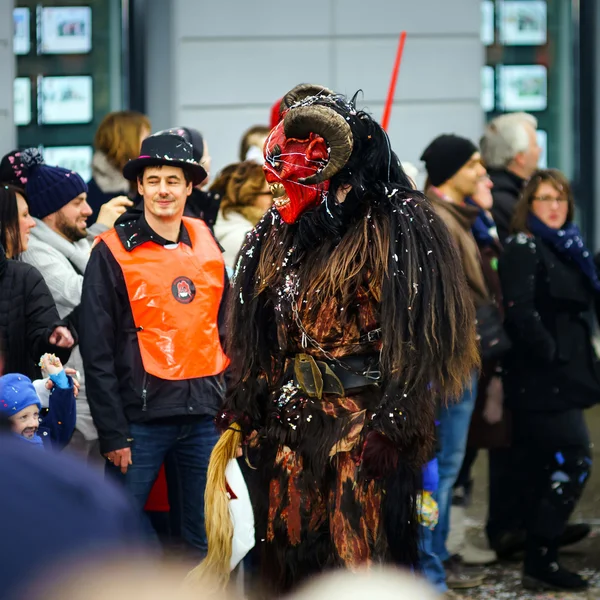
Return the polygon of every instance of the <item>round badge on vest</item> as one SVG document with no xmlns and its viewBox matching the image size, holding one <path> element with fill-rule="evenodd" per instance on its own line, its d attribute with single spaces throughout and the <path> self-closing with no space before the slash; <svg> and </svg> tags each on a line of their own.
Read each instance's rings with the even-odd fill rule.
<svg viewBox="0 0 600 600">
<path fill-rule="evenodd" d="M 188 304 L 192 302 L 196 294 L 196 289 L 192 280 L 186 277 L 182 276 L 174 280 L 171 287 L 172 293 L 177 301 L 183 304 Z"/>
</svg>

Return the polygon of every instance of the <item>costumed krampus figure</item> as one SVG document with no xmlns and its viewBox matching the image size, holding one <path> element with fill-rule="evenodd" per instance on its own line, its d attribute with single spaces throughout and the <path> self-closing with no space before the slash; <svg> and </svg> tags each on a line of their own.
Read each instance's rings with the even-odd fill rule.
<svg viewBox="0 0 600 600">
<path fill-rule="evenodd" d="M 458 257 L 447 230 L 422 194 L 412 189 L 385 132 L 367 113 L 357 110 L 354 102 L 317 86 L 297 86 L 282 101 L 282 120 L 271 132 L 265 144 L 265 173 L 275 199 L 273 208 L 249 235 L 240 253 L 232 284 L 227 352 L 231 360 L 231 382 L 224 410 L 218 418 L 224 434 L 214 450 L 209 471 L 206 512 L 209 556 L 191 578 L 205 574 L 229 577 L 232 530 L 228 502 L 235 492 L 226 484 L 224 470 L 241 445 L 245 456 L 238 460 L 248 486 L 255 518 L 257 578 L 267 593 L 285 592 L 307 576 L 326 569 L 384 562 L 413 565 L 417 562 L 418 500 L 421 484 L 420 470 L 432 453 L 436 398 L 457 396 L 478 362 L 473 309 Z"/>
</svg>

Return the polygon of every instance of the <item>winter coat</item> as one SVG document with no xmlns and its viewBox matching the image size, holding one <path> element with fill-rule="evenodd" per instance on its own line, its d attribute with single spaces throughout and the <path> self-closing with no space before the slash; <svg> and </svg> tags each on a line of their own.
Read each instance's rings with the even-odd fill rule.
<svg viewBox="0 0 600 600">
<path fill-rule="evenodd" d="M 187 199 L 184 212 L 184 216 L 202 219 L 213 232 L 222 198 L 220 194 L 216 192 L 206 191 L 196 188 L 194 188 L 191 195 Z"/>
<path fill-rule="evenodd" d="M 491 424 L 484 419 L 484 414 L 487 401 L 491 388 L 495 394 L 498 390 L 489 387 L 492 377 L 497 376 L 500 365 L 498 360 L 483 362 L 478 383 L 477 396 L 469 430 L 468 446 L 476 448 L 488 448 L 507 447 L 510 442 L 510 419 L 505 408 L 503 410 L 503 417 L 499 422 Z M 503 314 L 502 293 L 498 270 L 498 263 L 503 249 L 498 240 L 493 244 L 479 247 L 480 252 L 482 269 L 487 286 L 490 291 L 494 304 L 499 308 L 500 314 Z"/>
<path fill-rule="evenodd" d="M 27 251 L 21 256 L 24 261 L 34 266 L 42 273 L 55 301 L 60 317 L 68 320 L 78 332 L 80 327 L 79 318 L 79 307 L 84 275 L 94 237 L 107 229 L 104 225 L 97 224 L 91 227 L 87 238 L 74 242 L 70 242 L 51 229 L 42 220 L 36 219 L 36 227 L 32 229 Z M 98 439 L 91 415 L 87 399 L 84 370 L 79 347 L 76 346 L 73 350 L 68 366 L 78 370 L 80 377 L 80 388 L 77 400 L 77 428 L 87 440 Z"/>
<path fill-rule="evenodd" d="M 597 357 L 592 344 L 591 314 L 598 300 L 598 294 L 594 292 L 589 281 L 576 264 L 539 238 L 520 233 L 508 241 L 498 266 L 504 297 L 505 327 L 514 345 L 503 361 L 503 375 L 505 400 L 513 410 L 554 411 L 588 407 L 600 401 L 600 374 Z"/>
<path fill-rule="evenodd" d="M 177 417 L 184 420 L 195 420 L 201 415 L 216 415 L 222 404 L 224 389 L 223 376 L 216 376 L 179 380 L 165 380 L 149 374 L 144 369 L 132 312 L 122 269 L 104 241 L 100 241 L 93 249 L 84 280 L 81 309 L 80 343 L 88 384 L 88 394 L 94 420 L 98 428 L 102 453 L 130 446 L 129 423 L 147 422 Z M 122 243 L 132 240 L 126 247 L 131 250 L 144 243 L 156 243 L 163 246 L 172 243 L 162 238 L 150 229 L 141 211 L 130 210 L 119 218 L 116 229 Z M 179 242 L 191 245 L 188 233 L 182 224 Z M 223 322 L 224 292 L 219 313 L 219 324 Z"/>
<path fill-rule="evenodd" d="M 72 380 L 69 376 L 69 388 L 61 388 L 55 385 L 50 393 L 48 410 L 42 409 L 40 422 L 38 433 L 45 445 L 56 450 L 62 450 L 69 442 L 75 429 L 76 421 L 76 400 L 74 394 L 74 389 Z"/>
<path fill-rule="evenodd" d="M 236 258 L 245 240 L 246 234 L 254 228 L 251 222 L 238 212 L 231 211 L 225 216 L 220 212 L 214 228 L 216 238 L 223 248 L 225 264 L 231 269 L 235 268 L 235 264 Z"/>
<path fill-rule="evenodd" d="M 489 304 L 490 298 L 482 271 L 478 247 L 471 231 L 473 224 L 479 213 L 479 209 L 471 206 L 455 204 L 439 197 L 433 190 L 429 188 L 427 195 L 437 213 L 442 219 L 448 228 L 452 237 L 456 243 L 474 304 L 477 307 Z"/>
<path fill-rule="evenodd" d="M 88 219 L 88 226 L 96 223 L 101 206 L 112 199 L 118 196 L 126 196 L 131 197 L 136 195 L 131 190 L 131 182 L 124 178 L 122 172 L 110 163 L 103 152 L 95 151 L 92 161 L 92 178 L 88 183 L 88 188 L 87 201 L 94 213 Z"/>
<path fill-rule="evenodd" d="M 49 337 L 57 326 L 67 324 L 60 317 L 49 289 L 39 271 L 35 268 L 21 261 L 8 259 L 2 246 L 0 244 L 0 347 L 4 360 L 4 373 L 21 373 L 34 380 L 39 372 L 37 365 L 42 355 L 47 352 L 54 353 L 65 363 L 71 354 L 71 350 L 59 348 L 49 343 Z"/>
<path fill-rule="evenodd" d="M 509 236 L 511 231 L 511 223 L 516 205 L 524 185 L 526 181 L 508 170 L 489 170 L 489 175 L 494 185 L 491 191 L 493 199 L 492 215 L 497 228 L 499 240 L 503 245 Z"/>
</svg>

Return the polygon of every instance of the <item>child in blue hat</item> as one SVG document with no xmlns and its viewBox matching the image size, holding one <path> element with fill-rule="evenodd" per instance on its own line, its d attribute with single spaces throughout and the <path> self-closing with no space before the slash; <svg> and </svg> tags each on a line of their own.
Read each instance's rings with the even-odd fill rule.
<svg viewBox="0 0 600 600">
<path fill-rule="evenodd" d="M 61 449 L 69 442 L 75 427 L 76 413 L 74 387 L 73 382 L 66 374 L 59 359 L 55 355 L 45 354 L 39 364 L 48 374 L 53 384 L 47 414 L 42 414 L 42 404 L 30 379 L 25 375 L 13 373 L 0 377 L 0 416 L 10 421 L 12 431 L 26 441 L 41 446 L 50 446 Z"/>
</svg>

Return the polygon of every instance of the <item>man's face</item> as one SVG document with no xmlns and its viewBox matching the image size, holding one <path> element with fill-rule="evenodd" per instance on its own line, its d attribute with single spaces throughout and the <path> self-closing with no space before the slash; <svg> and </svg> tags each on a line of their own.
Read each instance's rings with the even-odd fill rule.
<svg viewBox="0 0 600 600">
<path fill-rule="evenodd" d="M 299 179 L 306 178 L 313 175 L 327 163 L 329 154 L 327 144 L 323 138 L 311 133 L 308 139 L 302 140 L 286 137 L 284 131 L 284 124 L 282 120 L 269 135 L 265 144 L 265 162 L 263 168 L 274 199 L 274 205 L 284 222 L 289 224 L 296 222 L 305 211 L 320 204 L 322 192 L 329 188 L 329 180 L 318 185 L 300 183 Z"/>
<path fill-rule="evenodd" d="M 54 229 L 69 241 L 74 242 L 84 239 L 87 235 L 87 219 L 93 212 L 87 201 L 87 194 L 84 192 L 75 198 L 54 214 Z"/>
<path fill-rule="evenodd" d="M 144 199 L 144 209 L 159 219 L 169 220 L 182 217 L 187 198 L 192 192 L 192 182 L 187 183 L 182 168 L 166 166 L 146 167 L 141 180 L 138 179 L 138 192 Z"/>
<path fill-rule="evenodd" d="M 518 155 L 519 160 L 521 163 L 521 168 L 525 179 L 527 179 L 531 177 L 537 168 L 541 152 L 541 149 L 538 143 L 535 128 L 529 123 L 524 123 L 525 128 L 526 128 L 529 140 L 529 145 L 527 150 Z"/>
<path fill-rule="evenodd" d="M 39 426 L 39 409 L 37 405 L 33 404 L 15 414 L 10 417 L 12 431 L 28 439 L 32 439 L 37 431 Z"/>
<path fill-rule="evenodd" d="M 463 167 L 448 180 L 447 184 L 454 188 L 463 198 L 472 197 L 477 191 L 478 182 L 485 176 L 486 171 L 482 164 L 480 152 L 475 152 Z"/>
</svg>

